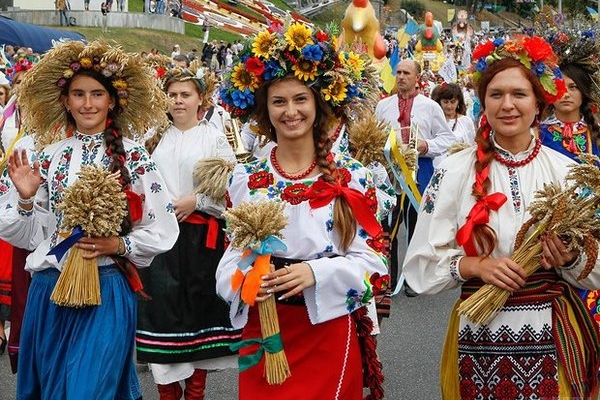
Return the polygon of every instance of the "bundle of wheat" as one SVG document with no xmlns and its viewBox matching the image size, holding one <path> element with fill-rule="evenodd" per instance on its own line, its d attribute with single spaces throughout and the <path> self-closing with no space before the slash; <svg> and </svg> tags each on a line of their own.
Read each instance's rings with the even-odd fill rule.
<svg viewBox="0 0 600 400">
<path fill-rule="evenodd" d="M 118 236 L 123 219 L 127 214 L 127 205 L 126 196 L 119 181 L 119 173 L 111 173 L 98 166 L 92 165 L 83 167 L 78 174 L 79 179 L 65 190 L 63 200 L 57 208 L 63 213 L 62 227 L 69 232 L 75 229 L 93 237 L 101 237 Z M 74 247 L 69 250 L 69 255 L 50 299 L 58 305 L 72 307 L 82 307 L 101 304 L 98 266 L 96 258 L 83 258 L 84 250 Z"/>
</svg>

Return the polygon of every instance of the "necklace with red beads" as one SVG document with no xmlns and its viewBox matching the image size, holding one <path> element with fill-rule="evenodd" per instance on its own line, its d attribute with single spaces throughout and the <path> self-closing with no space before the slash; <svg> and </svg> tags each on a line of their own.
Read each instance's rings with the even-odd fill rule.
<svg viewBox="0 0 600 400">
<path fill-rule="evenodd" d="M 289 180 L 298 180 L 302 179 L 306 177 L 314 170 L 317 165 L 317 160 L 315 159 L 302 173 L 298 174 L 292 174 L 285 172 L 279 164 L 276 158 L 276 151 L 277 147 L 275 147 L 271 150 L 270 159 L 271 163 L 278 174 L 285 178 Z"/>
<path fill-rule="evenodd" d="M 537 138 L 534 147 L 530 155 L 524 159 L 518 161 L 505 159 L 496 151 L 494 154 L 495 159 L 501 163 L 509 167 L 518 167 L 523 166 L 531 162 L 538 154 L 541 148 L 542 142 Z"/>
</svg>

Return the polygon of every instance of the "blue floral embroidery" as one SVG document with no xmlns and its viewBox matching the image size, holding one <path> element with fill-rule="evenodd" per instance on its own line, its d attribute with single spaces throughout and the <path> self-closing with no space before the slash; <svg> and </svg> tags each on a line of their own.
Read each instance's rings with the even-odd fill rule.
<svg viewBox="0 0 600 400">
<path fill-rule="evenodd" d="M 167 212 L 172 213 L 174 213 L 174 207 L 173 202 L 172 204 L 171 202 L 167 204 L 166 208 Z"/>
<path fill-rule="evenodd" d="M 364 290 L 361 292 L 353 288 L 348 289 L 346 296 L 346 303 L 348 312 L 351 312 L 360 307 L 367 304 L 373 297 L 373 291 L 372 286 L 370 282 L 370 277 L 367 273 L 365 279 L 363 280 Z"/>
<path fill-rule="evenodd" d="M 518 175 L 515 167 L 507 167 L 508 171 L 510 186 L 512 200 L 514 209 L 516 213 L 521 213 L 522 197 L 520 191 L 519 184 Z"/>
<path fill-rule="evenodd" d="M 327 232 L 332 232 L 334 227 L 334 224 L 333 219 L 328 219 L 326 222 L 326 228 Z"/>
<path fill-rule="evenodd" d="M 149 213 L 148 211 L 148 217 L 150 220 L 154 220 L 156 217 L 154 211 L 150 211 Z"/>
</svg>

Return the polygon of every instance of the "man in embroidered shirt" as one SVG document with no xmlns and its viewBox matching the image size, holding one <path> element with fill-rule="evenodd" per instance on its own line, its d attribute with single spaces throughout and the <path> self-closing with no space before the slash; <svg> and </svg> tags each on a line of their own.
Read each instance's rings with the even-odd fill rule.
<svg viewBox="0 0 600 400">
<path fill-rule="evenodd" d="M 406 59 L 399 62 L 396 68 L 396 79 L 397 93 L 379 101 L 376 108 L 376 114 L 379 119 L 389 123 L 396 132 L 398 142 L 408 143 L 411 123 L 418 128 L 417 150 L 419 154 L 416 182 L 419 190 L 422 194 L 432 175 L 434 169 L 447 154 L 448 148 L 458 140 L 447 123 L 441 108 L 436 102 L 418 92 L 416 88 L 421 69 L 420 65 L 413 60 Z M 402 211 L 409 241 L 412 236 L 417 216 L 417 211 L 407 201 L 393 212 L 393 226 L 399 221 L 401 209 Z M 397 238 L 393 237 L 392 241 L 391 260 L 392 276 L 394 276 L 398 267 L 397 252 Z M 407 295 L 414 295 L 411 289 L 407 288 Z"/>
</svg>

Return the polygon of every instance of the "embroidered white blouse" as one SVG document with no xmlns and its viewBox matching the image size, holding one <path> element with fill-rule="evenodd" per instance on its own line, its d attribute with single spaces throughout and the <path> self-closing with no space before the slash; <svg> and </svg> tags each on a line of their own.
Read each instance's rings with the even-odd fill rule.
<svg viewBox="0 0 600 400">
<path fill-rule="evenodd" d="M 333 202 L 321 208 L 311 209 L 308 201 L 304 196 L 304 192 L 318 177 L 295 181 L 291 181 L 279 175 L 267 157 L 245 164 L 236 165 L 229 188 L 229 195 L 233 208 L 243 202 L 254 202 L 262 200 L 285 202 L 284 212 L 288 219 L 288 225 L 283 231 L 283 241 L 287 246 L 287 251 L 274 253 L 278 257 L 306 260 L 312 268 L 316 283 L 303 291 L 310 321 L 315 324 L 327 321 L 350 313 L 364 304 L 361 300 L 367 288 L 364 281 L 371 275 L 377 273 L 382 276 L 387 274 L 386 259 L 378 250 L 378 243 L 359 226 L 355 238 L 345 254 L 338 246 L 339 238 L 333 227 Z M 233 302 L 237 296 L 231 287 L 231 278 L 243 253 L 229 246 L 221 260 L 216 274 L 217 284 L 217 293 L 228 302 Z M 372 203 L 376 204 L 375 190 L 370 172 L 354 159 L 336 154 L 336 162 L 339 168 L 345 168 L 351 173 L 351 180 L 347 186 L 365 193 Z M 232 322 L 235 328 L 242 328 L 247 321 L 247 305 L 240 314 L 234 315 L 236 307 L 232 307 Z"/>
<path fill-rule="evenodd" d="M 458 271 L 458 264 L 465 254 L 463 248 L 457 245 L 455 237 L 475 202 L 471 192 L 475 176 L 474 168 L 476 147 L 461 151 L 447 158 L 435 172 L 424 194 L 415 230 L 404 261 L 403 270 L 407 281 L 413 289 L 419 293 L 435 294 L 461 285 L 463 280 Z M 492 183 L 488 193 L 502 192 L 509 198 L 498 211 L 491 211 L 489 226 L 495 230 L 498 239 L 492 257 L 510 256 L 513 252 L 515 237 L 522 225 L 530 216 L 527 210 L 533 199 L 536 191 L 543 188 L 544 183 L 557 182 L 563 184 L 569 165 L 575 163 L 563 155 L 543 145 L 538 155 L 529 163 L 518 168 L 506 166 L 496 161 L 491 161 L 489 176 Z M 573 269 L 557 269 L 558 274 L 573 286 L 594 289 L 600 287 L 600 268 L 596 267 L 586 279 L 576 280 L 585 264 L 585 254 Z M 525 159 L 533 150 L 534 140 L 529 149 L 514 156 L 500 148 L 499 150 L 504 158 L 516 160 Z"/>
<path fill-rule="evenodd" d="M 207 122 L 203 121 L 187 131 L 182 131 L 172 125 L 168 128 L 152 155 L 160 173 L 165 179 L 167 192 L 171 200 L 175 200 L 183 196 L 192 194 L 197 183 L 192 180 L 194 170 L 198 161 L 212 157 L 218 157 L 233 162 L 237 161 L 224 133 L 219 131 Z M 201 206 L 198 210 L 220 218 L 226 204 L 219 204 L 206 195 L 201 195 L 197 204 Z"/>
<path fill-rule="evenodd" d="M 64 196 L 64 190 L 77 179 L 77 174 L 83 165 L 97 164 L 108 168 L 110 160 L 106 153 L 102 134 L 86 135 L 77 132 L 71 137 L 51 145 L 40 152 L 38 157 L 42 179 L 42 183 L 36 195 L 36 203 L 33 210 L 26 212 L 16 206 L 9 209 L 0 223 L 1 237 L 15 246 L 35 251 L 27 259 L 26 270 L 34 272 L 49 268 L 56 268 L 61 270 L 67 258 L 66 254 L 59 262 L 53 255 L 48 257 L 47 252 L 61 240 L 62 213 L 56 208 Z M 155 255 L 169 250 L 174 244 L 179 233 L 179 228 L 173 210 L 173 206 L 162 177 L 144 147 L 131 140 L 123 138 L 123 142 L 126 153 L 126 165 L 131 176 L 131 190 L 141 196 L 143 209 L 142 219 L 134 223 L 133 229 L 124 238 L 126 246 L 126 256 L 136 267 L 144 267 L 150 264 Z M 98 265 L 114 264 L 109 257 L 98 257 Z"/>
</svg>

